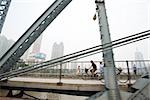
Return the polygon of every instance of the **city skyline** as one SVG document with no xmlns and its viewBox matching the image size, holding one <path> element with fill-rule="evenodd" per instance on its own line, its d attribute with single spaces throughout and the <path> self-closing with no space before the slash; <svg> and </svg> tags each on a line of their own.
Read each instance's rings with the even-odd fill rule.
<svg viewBox="0 0 150 100">
<path fill-rule="evenodd" d="M 147 68 L 145 62 L 142 62 L 143 59 L 144 61 L 143 55 L 138 49 L 137 47 L 135 54 L 135 60 L 138 60 L 136 61 L 141 60 L 141 62 L 135 62 L 135 67 L 136 65 L 137 69 L 139 69 L 137 72 L 141 74 L 142 73 L 147 72 Z"/>
<path fill-rule="evenodd" d="M 12 46 L 15 41 L 14 41 L 11 39 L 9 39 L 3 35 L 0 35 L 0 58 L 5 54 L 8 49 Z"/>
<path fill-rule="evenodd" d="M 32 47 L 28 48 L 26 52 L 22 55 L 21 59 L 22 59 L 26 62 L 31 61 L 29 60 L 35 61 L 39 61 L 43 60 L 41 61 L 45 60 L 46 56 L 46 54 L 42 53 L 40 49 L 41 49 L 42 38 L 42 34 L 31 46 Z"/>
<path fill-rule="evenodd" d="M 46 53 L 48 55 L 47 59 L 48 61 L 51 57 L 52 56 L 48 53 L 52 51 L 52 46 L 54 42 L 58 42 L 62 41 L 64 43 L 65 47 L 64 51 L 64 55 L 68 54 L 101 44 L 100 39 L 98 21 L 93 21 L 92 18 L 96 11 L 95 9 L 95 5 L 94 1 L 90 1 L 85 0 L 81 1 L 79 0 L 75 0 L 77 1 L 72 1 L 71 3 L 54 21 L 43 33 L 43 38 L 42 42 L 41 51 L 42 52 Z M 119 0 L 113 1 L 109 0 L 105 0 L 106 2 L 106 8 L 110 31 L 112 40 L 114 40 L 146 30 L 149 28 L 150 23 L 149 19 L 150 15 L 150 1 L 146 0 L 141 1 L 137 0 Z M 7 38 L 12 39 L 16 41 L 23 33 L 44 11 L 54 0 L 53 1 L 47 0 L 43 1 L 37 0 L 23 1 L 15 0 L 17 1 L 12 1 L 5 23 L 4 27 L 2 31 L 2 34 L 7 36 Z M 114 52 L 115 59 L 134 59 L 134 54 L 136 46 L 140 49 L 143 54 L 144 59 L 150 59 L 149 55 L 148 57 L 150 45 L 150 40 L 148 39 L 136 43 L 130 44 L 126 46 L 118 48 L 113 50 Z M 93 58 L 100 60 L 102 59 L 102 55 L 98 53 L 98 56 L 90 58 L 88 59 L 95 59 Z M 21 19 L 24 18 L 24 20 Z M 23 13 L 26 12 L 25 14 Z M 17 22 L 15 21 L 18 20 Z"/>
</svg>

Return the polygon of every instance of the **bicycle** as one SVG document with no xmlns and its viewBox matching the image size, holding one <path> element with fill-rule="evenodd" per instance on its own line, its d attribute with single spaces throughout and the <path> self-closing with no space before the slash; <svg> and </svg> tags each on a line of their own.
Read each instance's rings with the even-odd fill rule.
<svg viewBox="0 0 150 100">
<path fill-rule="evenodd" d="M 128 74 L 124 72 L 123 71 L 121 68 L 116 68 L 117 77 L 117 81 L 121 83 L 125 83 L 128 82 L 129 78 L 128 80 Z M 95 74 L 98 75 L 99 80 L 103 83 L 105 82 L 104 77 L 104 72 L 99 73 Z"/>
<path fill-rule="evenodd" d="M 82 70 L 81 78 L 84 80 L 91 79 L 97 79 L 94 74 L 94 77 L 89 70 L 90 69 L 84 68 L 86 69 Z"/>
<path fill-rule="evenodd" d="M 96 71 L 93 77 L 91 73 L 86 67 L 83 72 L 83 69 L 82 71 L 81 78 L 85 80 L 90 79 L 94 79 L 99 80 L 103 83 L 105 83 L 104 74 L 104 72 L 102 71 L 100 72 Z M 121 68 L 116 68 L 117 77 L 117 81 L 121 83 L 125 83 L 128 82 L 129 78 L 128 80 L 128 74 L 124 72 L 123 71 Z"/>
</svg>

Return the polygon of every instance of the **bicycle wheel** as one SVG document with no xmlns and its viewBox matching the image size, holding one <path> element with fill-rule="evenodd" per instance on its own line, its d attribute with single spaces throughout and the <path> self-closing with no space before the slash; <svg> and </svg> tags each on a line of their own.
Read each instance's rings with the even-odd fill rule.
<svg viewBox="0 0 150 100">
<path fill-rule="evenodd" d="M 100 79 L 99 79 L 102 83 L 106 83 L 105 82 L 104 78 Z"/>
<path fill-rule="evenodd" d="M 105 83 L 104 77 L 103 73 L 97 73 L 98 80 L 99 80 L 103 83 Z"/>
<path fill-rule="evenodd" d="M 127 73 L 121 72 L 118 76 L 117 74 L 117 78 L 120 83 L 127 83 L 128 81 L 128 74 Z"/>
<path fill-rule="evenodd" d="M 87 79 L 86 74 L 84 72 L 81 76 L 82 79 L 85 80 Z"/>
</svg>

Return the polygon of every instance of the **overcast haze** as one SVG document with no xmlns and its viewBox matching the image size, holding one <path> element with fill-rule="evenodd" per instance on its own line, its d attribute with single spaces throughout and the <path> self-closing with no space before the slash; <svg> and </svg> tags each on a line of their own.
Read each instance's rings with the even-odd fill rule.
<svg viewBox="0 0 150 100">
<path fill-rule="evenodd" d="M 73 0 L 63 11 L 49 26 L 43 33 L 43 36 L 41 52 L 46 53 L 47 55 L 47 59 L 50 59 L 51 54 L 52 46 L 54 42 L 64 42 L 64 53 L 66 54 L 75 52 L 84 49 L 101 44 L 100 39 L 99 31 L 98 20 L 94 21 L 92 19 L 95 13 L 95 0 Z M 106 4 L 107 14 L 112 41 L 113 40 L 117 39 L 143 31 L 150 29 L 150 0 L 105 0 Z M 10 39 L 17 40 L 29 27 L 33 23 L 50 5 L 54 0 L 12 0 L 11 4 L 2 32 L 3 35 Z M 139 42 L 115 49 L 114 50 L 114 55 L 116 60 L 134 59 L 134 54 L 137 48 L 143 55 L 145 60 L 150 58 L 149 54 L 150 48 L 150 38 Z M 89 59 L 93 59 L 97 60 L 101 59 L 101 55 L 100 55 Z"/>
</svg>

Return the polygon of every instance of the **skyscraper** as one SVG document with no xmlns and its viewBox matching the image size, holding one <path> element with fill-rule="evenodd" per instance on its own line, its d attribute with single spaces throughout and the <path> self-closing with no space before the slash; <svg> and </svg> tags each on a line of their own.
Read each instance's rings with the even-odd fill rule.
<svg viewBox="0 0 150 100">
<path fill-rule="evenodd" d="M 135 64 L 137 68 L 137 73 L 141 74 L 146 72 L 147 70 L 146 66 L 144 61 L 141 60 L 144 60 L 143 55 L 140 51 L 139 52 L 137 48 L 136 50 L 135 55 L 135 60 L 136 60 Z"/>
<path fill-rule="evenodd" d="M 58 44 L 55 42 L 52 47 L 51 59 L 54 59 L 60 57 L 64 55 L 64 47 L 63 42 L 62 42 Z M 54 66 L 56 67 L 51 69 L 59 69 L 59 66 Z M 67 69 L 65 67 L 67 66 L 63 64 L 63 69 Z"/>
<path fill-rule="evenodd" d="M 9 48 L 13 45 L 14 41 L 12 40 L 7 39 L 5 36 L 1 36 L 0 34 L 0 58 L 6 53 Z"/>
<path fill-rule="evenodd" d="M 42 39 L 42 34 L 34 43 L 32 49 L 32 53 L 34 53 L 35 54 L 40 52 Z"/>
<path fill-rule="evenodd" d="M 21 58 L 27 63 L 37 63 L 42 61 L 43 62 L 45 60 L 46 56 L 46 54 L 40 52 L 42 39 L 42 34 L 33 44 L 29 49 L 28 47 L 28 49 Z"/>
<path fill-rule="evenodd" d="M 55 42 L 53 45 L 52 49 L 51 58 L 52 59 L 63 56 L 64 54 L 64 47 L 63 42 L 62 42 L 58 44 Z"/>
</svg>

